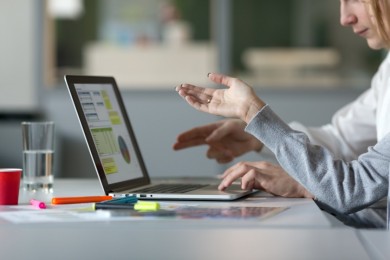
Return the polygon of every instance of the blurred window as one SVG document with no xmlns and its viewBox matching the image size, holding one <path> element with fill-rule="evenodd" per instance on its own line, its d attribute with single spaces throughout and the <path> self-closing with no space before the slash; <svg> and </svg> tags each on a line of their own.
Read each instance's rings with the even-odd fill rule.
<svg viewBox="0 0 390 260">
<path fill-rule="evenodd" d="M 369 49 L 365 40 L 353 34 L 351 28 L 342 27 L 339 22 L 340 20 L 339 1 L 307 0 L 244 0 L 240 1 L 234 0 L 232 4 L 233 16 L 233 62 L 234 74 L 260 87 L 284 88 L 299 87 L 321 88 L 328 87 L 367 87 L 374 72 L 377 68 L 383 53 Z"/>
<path fill-rule="evenodd" d="M 49 58 L 51 53 L 54 69 L 46 68 L 46 77 L 48 85 L 55 85 L 62 80 L 64 74 L 114 75 L 122 88 L 137 88 L 168 89 L 183 82 L 189 82 L 197 84 L 208 84 L 205 75 L 210 71 L 218 71 L 222 62 L 229 64 L 229 74 L 240 77 L 258 87 L 277 88 L 308 87 L 312 88 L 337 87 L 367 87 L 371 77 L 380 62 L 382 53 L 369 50 L 364 39 L 360 39 L 352 33 L 351 28 L 343 28 L 339 23 L 339 1 L 309 0 L 174 0 L 48 0 L 47 11 L 49 20 L 54 26 L 46 26 L 46 33 L 52 36 L 53 48 L 46 48 Z M 229 6 L 231 20 L 228 26 L 218 27 L 213 18 L 225 14 L 218 13 L 221 9 L 216 4 Z M 229 30 L 228 49 L 229 53 L 225 55 L 220 52 L 222 42 L 215 40 L 223 30 Z"/>
<path fill-rule="evenodd" d="M 215 46 L 210 39 L 210 1 L 187 0 L 167 1 L 145 0 L 72 0 L 79 3 L 77 8 L 65 8 L 75 10 L 77 15 L 56 15 L 68 12 L 54 11 L 50 7 L 48 10 L 55 23 L 54 31 L 55 39 L 55 79 L 62 80 L 64 74 L 109 75 L 115 76 L 120 86 L 124 88 L 170 88 L 184 81 L 202 84 L 207 80 L 205 76 L 210 71 L 215 71 L 217 66 Z"/>
</svg>

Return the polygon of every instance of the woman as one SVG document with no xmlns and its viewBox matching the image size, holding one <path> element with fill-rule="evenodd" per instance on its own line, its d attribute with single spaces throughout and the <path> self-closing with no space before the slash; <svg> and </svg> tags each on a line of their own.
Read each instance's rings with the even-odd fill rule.
<svg viewBox="0 0 390 260">
<path fill-rule="evenodd" d="M 333 152 L 320 146 L 312 144 L 307 136 L 301 132 L 295 131 L 279 119 L 275 113 L 256 95 L 253 89 L 240 80 L 217 74 L 209 74 L 209 78 L 216 83 L 226 85 L 229 89 L 209 89 L 186 84 L 176 88 L 179 93 L 190 105 L 201 111 L 223 116 L 239 118 L 247 124 L 245 131 L 257 138 L 275 154 L 283 169 L 287 171 L 295 180 L 295 187 L 297 192 L 307 197 L 314 197 L 319 204 L 336 213 L 348 213 L 356 211 L 369 205 L 384 197 L 387 193 L 390 157 L 390 135 L 386 135 L 390 128 L 375 126 L 376 124 L 388 124 L 386 119 L 390 109 L 390 102 L 386 102 L 386 95 L 374 95 L 380 93 L 390 93 L 386 88 L 389 82 L 390 68 L 390 58 L 388 57 L 373 80 L 373 87 L 378 88 L 362 95 L 361 100 L 374 100 L 373 104 L 360 102 L 360 107 L 353 104 L 346 109 L 343 127 L 348 128 L 348 121 L 351 117 L 366 118 L 367 114 L 376 115 L 377 122 L 369 122 L 368 126 L 374 125 L 374 129 L 367 128 L 367 133 L 376 132 L 375 127 L 379 130 L 378 135 L 379 142 L 366 153 L 360 155 L 357 160 L 348 163 L 334 156 Z M 387 32 L 387 21 L 383 17 L 388 17 L 389 5 L 386 0 L 374 0 L 370 1 L 341 1 L 341 23 L 352 27 L 355 33 L 365 38 L 369 46 L 374 49 L 388 48 L 390 41 Z M 261 171 L 256 163 L 240 163 L 225 171 L 220 188 L 223 189 L 231 184 L 233 180 L 242 177 L 242 188 L 264 188 L 268 181 L 263 176 L 259 178 Z M 280 176 L 288 180 L 289 176 L 279 172 Z M 359 120 L 351 120 L 359 125 Z"/>
<path fill-rule="evenodd" d="M 382 138 L 390 129 L 390 122 L 387 118 L 387 113 L 390 109 L 390 92 L 388 86 L 388 79 L 390 75 L 390 56 L 389 54 L 372 80 L 371 88 L 366 91 L 356 100 L 338 111 L 332 118 L 332 123 L 321 127 L 309 128 L 301 124 L 294 122 L 289 125 L 294 129 L 301 131 L 307 134 L 311 142 L 328 148 L 337 158 L 349 161 L 355 159 Z M 179 135 L 173 149 L 178 150 L 204 144 L 209 146 L 207 153 L 208 158 L 216 159 L 219 163 L 226 163 L 249 151 L 264 151 L 262 143 L 251 135 L 244 132 L 245 123 L 236 119 L 230 119 L 194 128 Z M 364 7 L 369 5 L 362 5 L 363 1 L 341 1 L 341 25 L 350 26 L 356 34 L 366 38 L 369 46 L 374 49 L 378 49 L 390 42 L 383 17 L 388 17 L 387 2 L 381 2 L 384 8 L 381 12 L 379 0 L 371 2 L 372 22 Z M 257 179 L 262 179 L 262 184 L 260 188 L 277 195 L 291 197 L 313 197 L 310 193 L 296 181 L 288 176 L 280 166 L 265 162 L 250 162 L 252 163 L 241 163 L 235 167 L 242 168 L 244 164 L 248 167 L 253 167 L 257 173 Z M 370 37 L 371 22 L 378 25 L 378 34 Z M 221 185 L 221 189 L 229 184 L 228 179 L 232 179 L 234 175 L 228 175 Z M 377 42 L 379 36 L 379 47 Z"/>
</svg>

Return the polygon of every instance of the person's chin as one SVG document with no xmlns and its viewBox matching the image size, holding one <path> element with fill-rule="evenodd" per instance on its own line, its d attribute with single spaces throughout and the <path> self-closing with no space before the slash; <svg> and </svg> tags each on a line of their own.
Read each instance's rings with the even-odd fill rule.
<svg viewBox="0 0 390 260">
<path fill-rule="evenodd" d="M 372 49 L 375 50 L 379 50 L 385 48 L 385 46 L 383 42 L 382 41 L 372 40 L 368 39 L 367 42 L 368 46 Z"/>
</svg>

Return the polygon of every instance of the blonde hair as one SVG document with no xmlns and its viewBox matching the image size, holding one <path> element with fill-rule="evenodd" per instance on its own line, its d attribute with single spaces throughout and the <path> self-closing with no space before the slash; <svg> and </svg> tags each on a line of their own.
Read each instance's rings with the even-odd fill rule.
<svg viewBox="0 0 390 260">
<path fill-rule="evenodd" d="M 372 0 L 368 2 L 370 6 L 377 29 L 380 37 L 385 41 L 388 48 L 390 47 L 390 26 L 389 28 L 390 20 L 390 5 L 389 0 Z"/>
</svg>

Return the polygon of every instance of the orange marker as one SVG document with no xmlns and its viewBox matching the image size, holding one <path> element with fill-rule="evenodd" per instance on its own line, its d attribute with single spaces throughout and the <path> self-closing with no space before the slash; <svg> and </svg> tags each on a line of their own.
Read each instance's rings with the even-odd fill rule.
<svg viewBox="0 0 390 260">
<path fill-rule="evenodd" d="M 52 204 L 67 204 L 86 203 L 99 202 L 112 199 L 112 196 L 84 196 L 82 197 L 56 197 L 52 198 Z"/>
</svg>

